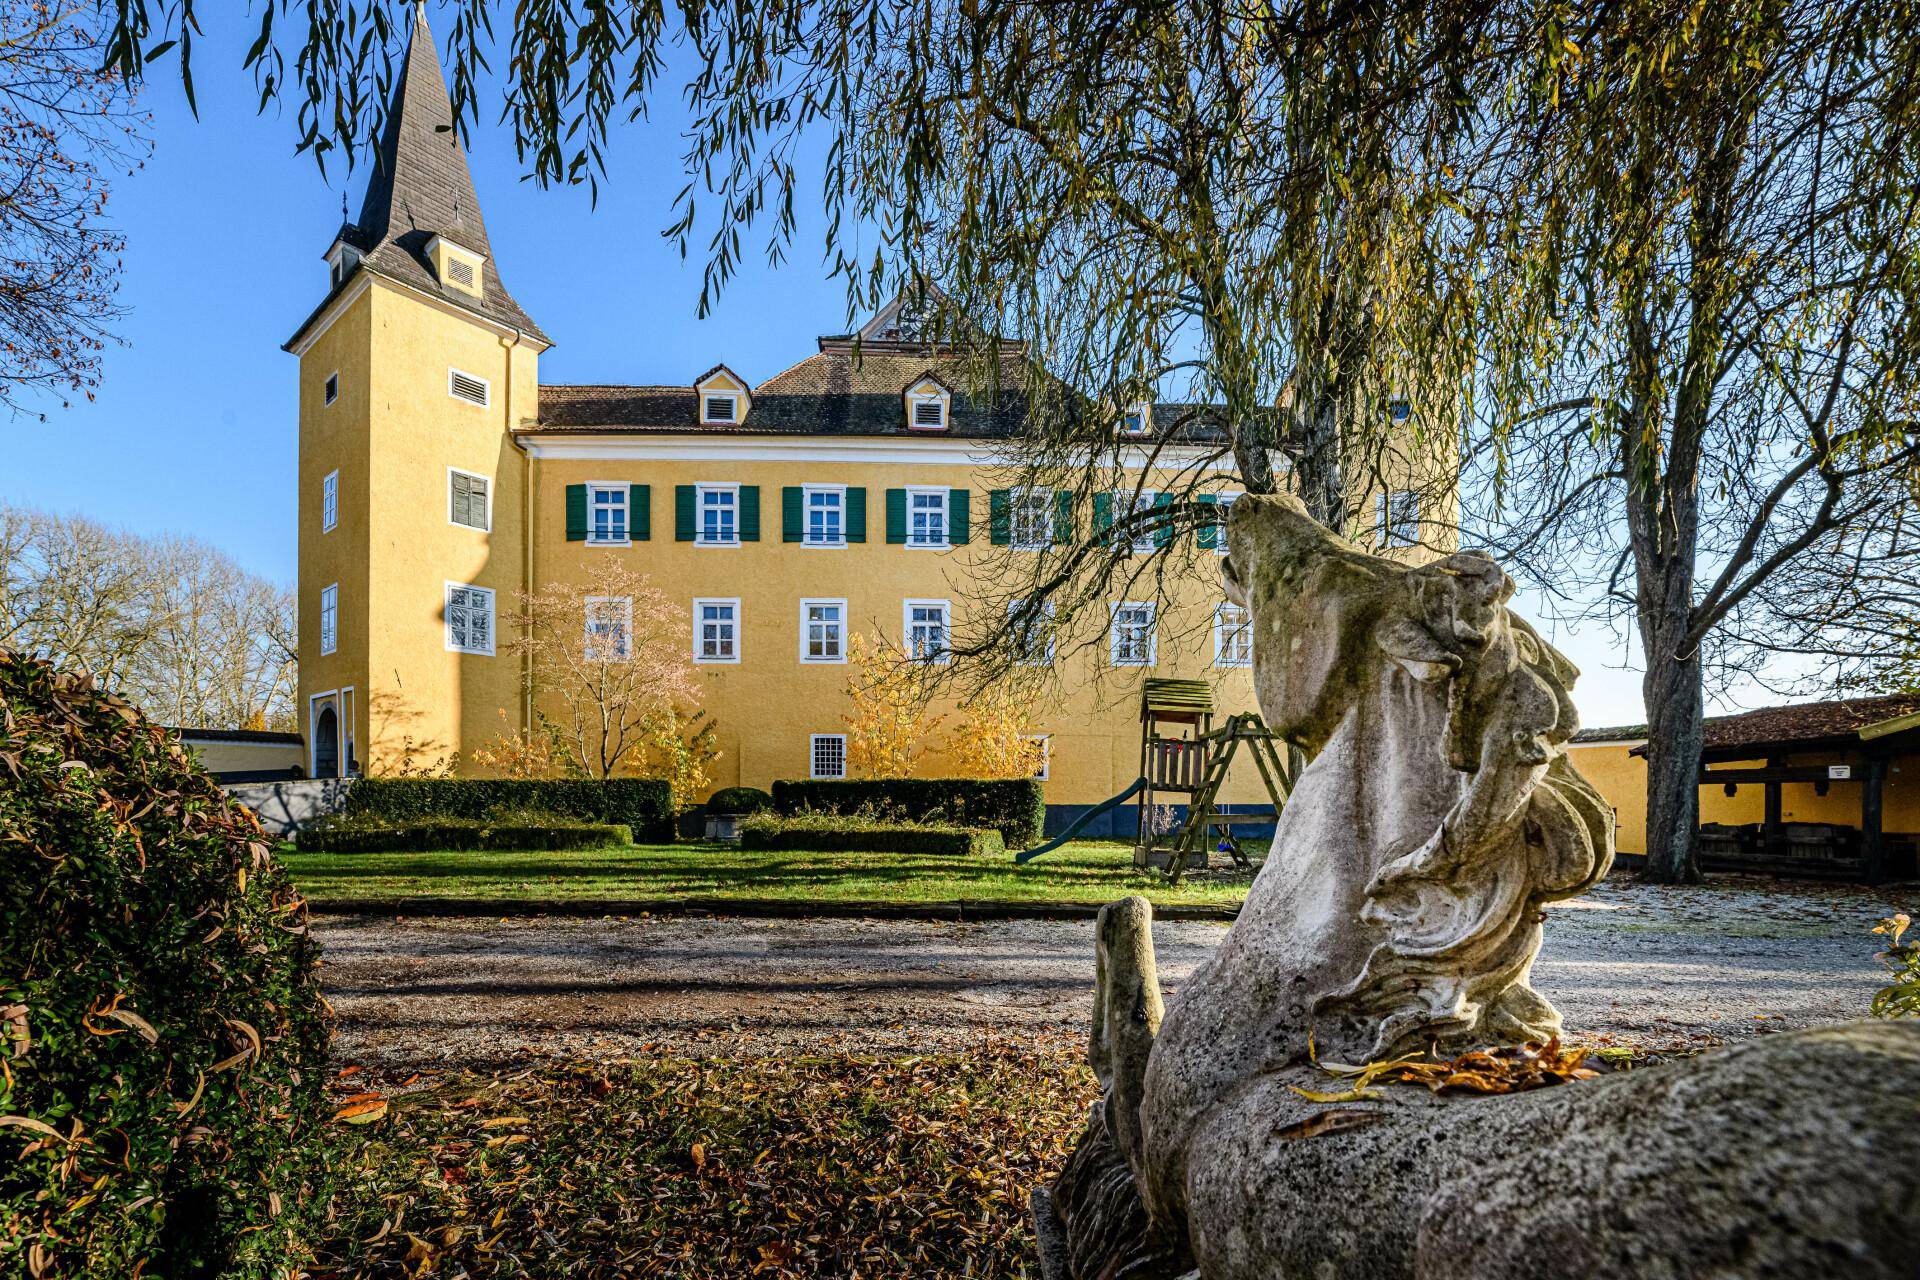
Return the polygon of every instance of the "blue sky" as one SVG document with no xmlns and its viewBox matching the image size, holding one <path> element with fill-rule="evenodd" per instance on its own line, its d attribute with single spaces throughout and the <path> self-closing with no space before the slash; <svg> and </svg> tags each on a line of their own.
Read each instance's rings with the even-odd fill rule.
<svg viewBox="0 0 1920 1280">
<path fill-rule="evenodd" d="M 0 499 L 82 513 L 147 534 L 189 533 L 225 550 L 251 570 L 287 582 L 294 577 L 295 361 L 279 347 L 326 290 L 325 251 L 341 220 L 342 192 L 357 212 L 364 173 L 320 172 L 310 157 L 295 154 L 292 111 L 256 115 L 252 78 L 239 68 L 251 33 L 243 21 L 223 31 L 214 23 L 194 55 L 201 119 L 188 113 L 171 62 L 160 63 L 141 103 L 153 116 L 154 153 L 141 172 L 117 182 L 110 209 L 129 239 L 120 299 L 127 308 L 95 402 L 48 410 L 48 421 L 0 418 Z M 470 160 L 498 265 L 508 288 L 558 344 L 540 360 L 548 382 L 684 382 L 722 360 L 755 382 L 812 353 L 815 334 L 844 331 L 846 292 L 821 266 L 819 213 L 802 199 L 797 247 L 777 269 L 754 253 L 705 321 L 695 318 L 704 261 L 696 244 L 686 259 L 662 234 L 683 179 L 676 97 L 651 119 L 621 130 L 596 209 L 584 187 L 543 191 L 523 178 L 508 135 L 486 110 L 471 139 Z M 1638 673 L 1620 669 L 1623 652 L 1601 628 L 1571 635 L 1563 629 L 1551 636 L 1584 671 L 1577 695 L 1587 724 L 1642 720 Z"/>
</svg>

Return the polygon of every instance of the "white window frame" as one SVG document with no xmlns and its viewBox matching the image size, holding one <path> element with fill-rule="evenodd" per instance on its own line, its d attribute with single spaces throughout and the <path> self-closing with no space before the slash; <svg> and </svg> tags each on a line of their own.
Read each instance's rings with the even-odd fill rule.
<svg viewBox="0 0 1920 1280">
<path fill-rule="evenodd" d="M 741 545 L 740 530 L 741 515 L 740 486 L 739 482 L 704 482 L 695 484 L 695 534 L 693 545 L 711 547 L 736 547 Z M 733 517 L 733 532 L 729 539 L 711 539 L 707 537 L 704 516 L 706 509 L 706 498 L 708 493 L 730 493 Z"/>
<path fill-rule="evenodd" d="M 1418 491 L 1410 489 L 1391 489 L 1376 495 L 1376 518 L 1382 549 L 1403 549 L 1419 545 L 1420 537 L 1421 515 Z M 1396 498 L 1401 498 L 1411 505 L 1410 530 L 1403 536 L 1396 532 L 1393 507 Z"/>
<path fill-rule="evenodd" d="M 951 491 L 948 487 L 925 486 L 907 486 L 906 491 L 906 546 L 911 549 L 946 550 L 952 548 L 951 509 Z M 940 520 L 941 537 L 938 542 L 915 540 L 914 519 L 916 497 L 937 495 Z"/>
<path fill-rule="evenodd" d="M 337 527 L 338 521 L 338 492 L 339 472 L 337 468 L 323 476 L 321 506 L 321 532 L 326 533 Z"/>
<path fill-rule="evenodd" d="M 1008 497 L 1008 542 L 1011 549 L 1019 551 L 1045 551 L 1053 545 L 1056 506 L 1055 489 L 1040 487 L 1027 487 L 1010 490 Z M 1020 512 L 1037 504 L 1040 510 L 1040 538 L 1036 540 L 1022 538 Z"/>
<path fill-rule="evenodd" d="M 476 656 L 495 656 L 497 643 L 497 621 L 496 598 L 494 590 L 469 583 L 444 580 L 443 604 L 445 647 L 447 651 Z M 455 643 L 452 614 L 453 592 L 456 590 L 478 593 L 484 598 L 487 615 L 487 643 L 485 649 Z"/>
<path fill-rule="evenodd" d="M 590 547 L 628 547 L 632 545 L 633 513 L 631 507 L 631 486 L 624 482 L 600 482 L 590 481 L 585 484 L 587 510 L 586 545 Z M 623 514 L 622 534 L 618 539 L 596 537 L 595 500 L 598 494 L 612 494 L 618 497 L 618 505 Z"/>
<path fill-rule="evenodd" d="M 1029 741 L 1037 741 L 1041 746 L 1041 765 L 1038 771 L 1032 776 L 1035 780 L 1048 781 L 1050 777 L 1051 755 L 1051 734 L 1032 734 L 1026 736 Z"/>
<path fill-rule="evenodd" d="M 323 657 L 337 651 L 338 631 L 338 584 L 334 583 L 322 588 L 319 594 L 318 634 L 319 652 Z"/>
<path fill-rule="evenodd" d="M 847 661 L 848 621 L 847 599 L 842 598 L 803 598 L 799 603 L 799 636 L 798 655 L 800 663 L 807 665 L 845 665 Z M 837 607 L 840 611 L 837 641 L 838 657 L 810 657 L 810 628 L 812 624 L 809 614 L 810 608 L 828 606 Z"/>
<path fill-rule="evenodd" d="M 692 655 L 694 663 L 702 665 L 737 665 L 741 662 L 743 631 L 741 598 L 707 598 L 694 598 L 692 612 L 693 616 Z M 704 606 L 731 606 L 731 621 L 732 657 L 704 657 L 703 619 L 701 613 Z"/>
<path fill-rule="evenodd" d="M 738 426 L 742 416 L 740 410 L 743 397 L 741 392 L 733 390 L 716 389 L 700 391 L 701 403 L 701 425 Z M 711 403 L 717 400 L 727 400 L 730 406 L 730 416 L 723 418 L 713 417 L 710 413 Z"/>
<path fill-rule="evenodd" d="M 632 597 L 623 596 L 586 596 L 583 603 L 583 656 L 590 663 L 623 664 L 632 661 L 633 627 Z M 603 657 L 596 654 L 595 605 L 619 605 L 616 616 L 620 618 L 619 649 L 612 657 Z"/>
<path fill-rule="evenodd" d="M 1048 599 L 1042 602 L 1043 624 L 1046 628 L 1044 658 L 1030 657 L 1016 646 L 1014 661 L 1017 665 L 1043 667 L 1051 667 L 1055 661 L 1055 629 L 1056 609 L 1054 600 Z M 1023 598 L 1008 601 L 1007 608 L 1009 624 L 1013 613 L 1026 602 Z"/>
<path fill-rule="evenodd" d="M 476 532 L 491 532 L 494 495 L 493 477 L 460 468 L 449 466 L 447 487 L 448 525 Z M 482 481 L 485 485 L 486 497 L 485 502 L 484 525 L 477 527 L 458 521 L 454 518 L 452 476 L 458 474 Z"/>
<path fill-rule="evenodd" d="M 1157 609 L 1153 602 L 1121 601 L 1110 606 L 1110 665 L 1115 667 L 1150 668 L 1157 664 Z M 1123 610 L 1144 609 L 1147 613 L 1147 651 L 1144 661 L 1121 660 L 1121 614 Z"/>
<path fill-rule="evenodd" d="M 1152 435 L 1153 425 L 1151 405 L 1145 402 L 1137 402 L 1123 409 L 1120 422 L 1120 434 L 1129 438 L 1142 438 Z M 1129 426 L 1129 421 L 1137 418 L 1140 424 L 1137 428 Z"/>
<path fill-rule="evenodd" d="M 1126 513 L 1123 519 L 1129 522 L 1143 512 L 1150 513 L 1154 510 L 1160 491 L 1147 489 L 1137 491 L 1123 491 L 1115 495 L 1116 505 L 1126 506 Z M 1129 538 L 1128 551 L 1134 555 L 1150 555 L 1162 549 L 1154 540 L 1158 531 L 1150 528 L 1144 534 L 1136 533 Z"/>
<path fill-rule="evenodd" d="M 1229 601 L 1217 604 L 1214 614 L 1214 666 L 1218 668 L 1247 668 L 1252 666 L 1253 635 L 1250 611 Z M 1245 653 L 1243 657 L 1230 657 L 1228 651 L 1230 637 L 1237 632 L 1244 635 Z M 1239 614 L 1239 621 L 1233 625 L 1228 624 L 1229 611 Z"/>
<path fill-rule="evenodd" d="M 1227 521 L 1232 504 L 1245 494 L 1241 491 L 1221 492 L 1215 496 L 1218 509 L 1218 522 L 1215 527 L 1215 544 L 1213 549 L 1217 555 L 1224 556 L 1229 553 L 1226 534 Z"/>
<path fill-rule="evenodd" d="M 475 408 L 486 408 L 491 406 L 491 387 L 490 380 L 449 365 L 447 377 L 447 390 L 449 397 Z M 476 401 L 458 393 L 455 389 L 455 376 L 468 379 L 478 384 L 481 389 L 481 398 Z"/>
<path fill-rule="evenodd" d="M 809 779 L 844 779 L 847 775 L 847 758 L 846 745 L 847 735 L 843 733 L 824 733 L 809 735 Z M 840 772 L 836 774 L 824 774 L 818 771 L 819 758 L 818 753 L 821 742 L 838 741 L 840 750 Z"/>
<path fill-rule="evenodd" d="M 903 649 L 911 662 L 933 665 L 948 665 L 952 660 L 951 644 L 953 625 L 952 601 L 943 599 L 912 598 L 904 600 L 902 608 L 903 635 Z M 914 655 L 913 612 L 915 608 L 937 607 L 942 610 L 942 656 L 931 658 L 918 657 Z"/>
<path fill-rule="evenodd" d="M 339 374 L 336 370 L 329 373 L 323 381 L 323 405 L 330 406 L 338 400 L 339 388 Z"/>
<path fill-rule="evenodd" d="M 944 391 L 916 391 L 908 395 L 908 425 L 910 430 L 930 432 L 944 432 L 950 428 L 950 396 Z M 939 420 L 936 424 L 926 424 L 919 421 L 919 409 L 924 404 L 932 404 L 938 408 Z"/>
<path fill-rule="evenodd" d="M 844 549 L 849 545 L 847 541 L 847 519 L 846 484 L 806 484 L 802 486 L 802 531 L 801 546 L 822 549 Z M 839 519 L 839 537 L 832 540 L 814 540 L 811 526 L 812 500 L 816 494 L 837 496 L 837 511 Z"/>
</svg>

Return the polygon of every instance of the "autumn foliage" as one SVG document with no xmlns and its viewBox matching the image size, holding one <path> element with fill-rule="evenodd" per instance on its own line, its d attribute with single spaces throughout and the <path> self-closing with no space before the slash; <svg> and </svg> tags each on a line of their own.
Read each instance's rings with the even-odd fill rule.
<svg viewBox="0 0 1920 1280">
<path fill-rule="evenodd" d="M 943 718 L 929 712 L 930 690 L 922 669 L 911 662 L 901 650 L 877 637 L 855 633 L 848 644 L 849 673 L 847 690 L 851 708 L 847 718 L 847 767 L 854 776 L 883 779 L 910 778 Z"/>
</svg>

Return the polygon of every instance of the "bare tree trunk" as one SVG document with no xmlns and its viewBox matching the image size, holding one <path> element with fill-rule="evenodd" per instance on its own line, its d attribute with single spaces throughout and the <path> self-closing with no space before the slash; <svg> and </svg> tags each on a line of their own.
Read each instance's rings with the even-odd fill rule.
<svg viewBox="0 0 1920 1280">
<path fill-rule="evenodd" d="M 1702 673 L 1697 650 L 1686 648 L 1690 619 L 1687 611 L 1677 610 L 1642 623 L 1647 667 L 1642 687 L 1649 717 L 1647 748 L 1646 878 L 1659 883 L 1697 883 L 1700 879 L 1697 860 L 1699 813 L 1698 770 L 1704 740 Z"/>
</svg>

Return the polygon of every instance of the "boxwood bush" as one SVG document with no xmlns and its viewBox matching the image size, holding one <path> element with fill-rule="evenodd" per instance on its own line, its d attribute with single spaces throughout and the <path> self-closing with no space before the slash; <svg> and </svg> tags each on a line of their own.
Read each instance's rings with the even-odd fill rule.
<svg viewBox="0 0 1920 1280">
<path fill-rule="evenodd" d="M 397 823 L 356 814 L 314 823 L 300 831 L 296 839 L 302 852 L 354 853 L 438 851 L 510 851 L 523 850 L 556 851 L 619 847 L 629 843 L 629 828 L 623 824 L 581 822 L 562 818 L 515 815 L 496 820 L 439 818 Z"/>
<path fill-rule="evenodd" d="M 298 1260 L 324 1189 L 314 1155 L 323 1123 L 327 1030 L 304 903 L 270 856 L 271 844 L 249 812 L 228 799 L 173 736 L 81 676 L 59 673 L 43 662 L 0 652 L 0 1276 L 246 1278 L 285 1275 Z"/>
<path fill-rule="evenodd" d="M 539 811 L 590 823 L 619 823 L 629 828 L 634 841 L 670 841 L 675 837 L 670 786 L 660 779 L 463 779 L 370 777 L 353 783 L 341 812 L 405 824 L 433 818 L 488 819 L 500 810 Z"/>
<path fill-rule="evenodd" d="M 808 814 L 785 818 L 761 814 L 743 820 L 740 829 L 743 850 L 876 852 L 960 856 L 1005 855 L 1006 845 L 997 829 L 882 822 L 848 818 L 840 815 Z"/>
<path fill-rule="evenodd" d="M 758 788 L 746 786 L 736 786 L 717 790 L 705 803 L 706 812 L 713 815 L 742 816 L 768 811 L 773 808 L 773 797 L 767 792 Z"/>
<path fill-rule="evenodd" d="M 808 812 L 870 815 L 891 821 L 997 828 L 1007 846 L 1027 847 L 1042 839 L 1045 816 L 1044 787 L 1039 780 L 924 779 L 776 780 L 772 792 L 776 811 L 784 816 Z"/>
</svg>

